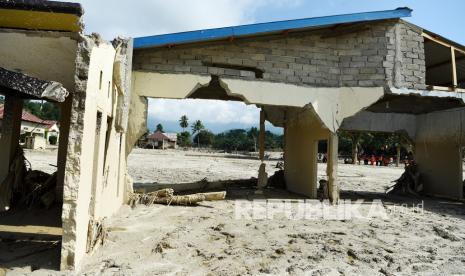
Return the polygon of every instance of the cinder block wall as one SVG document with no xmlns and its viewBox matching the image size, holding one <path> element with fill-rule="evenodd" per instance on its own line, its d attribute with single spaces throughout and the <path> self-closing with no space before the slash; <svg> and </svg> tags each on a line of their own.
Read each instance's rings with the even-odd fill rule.
<svg viewBox="0 0 465 276">
<path fill-rule="evenodd" d="M 402 21 L 384 21 L 365 25 L 356 32 L 333 36 L 331 32 L 323 31 L 245 39 L 228 42 L 214 42 L 210 43 L 136 50 L 134 54 L 133 70 L 150 71 L 162 73 L 182 73 L 223 76 L 231 78 L 255 79 L 255 73 L 250 71 L 208 66 L 213 63 L 252 67 L 263 70 L 263 80 L 321 87 L 337 87 L 341 86 L 364 87 L 391 86 L 413 88 L 424 88 L 425 63 L 421 31 Z"/>
</svg>

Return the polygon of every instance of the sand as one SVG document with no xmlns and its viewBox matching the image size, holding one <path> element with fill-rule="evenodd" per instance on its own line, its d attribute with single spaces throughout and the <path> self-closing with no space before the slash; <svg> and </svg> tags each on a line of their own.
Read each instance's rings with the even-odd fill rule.
<svg viewBox="0 0 465 276">
<path fill-rule="evenodd" d="M 289 217 L 279 202 L 290 199 L 295 201 L 288 206 L 296 206 L 300 196 L 276 189 L 267 189 L 260 195 L 250 188 L 229 188 L 227 201 L 207 202 L 195 207 L 154 205 L 150 206 L 137 206 L 134 210 L 124 205 L 118 214 L 108 220 L 109 234 L 105 244 L 83 260 L 79 274 L 88 275 L 328 275 L 465 275 L 465 209 L 463 203 L 429 198 L 413 198 L 398 196 L 385 196 L 384 189 L 403 172 L 403 168 L 340 164 L 338 172 L 343 200 L 365 199 L 358 209 L 366 218 L 323 217 L 313 216 L 307 218 Z M 158 150 L 135 150 L 129 157 L 129 171 L 136 183 L 169 183 L 194 182 L 206 178 L 210 181 L 256 177 L 259 161 L 244 156 L 190 151 Z M 273 199 L 274 205 L 268 205 L 269 214 L 273 214 L 273 218 L 260 216 L 248 218 L 236 208 L 254 200 Z M 267 161 L 267 170 L 270 174 L 275 170 L 276 160 Z M 318 175 L 320 179 L 325 177 L 325 164 L 318 164 Z M 34 152 L 27 152 L 28 159 L 44 158 L 44 154 L 38 155 Z M 372 217 L 366 216 L 374 205 L 378 212 Z M 41 269 L 34 273 L 57 273 Z M 271 157 L 280 157 L 278 152 Z"/>
</svg>

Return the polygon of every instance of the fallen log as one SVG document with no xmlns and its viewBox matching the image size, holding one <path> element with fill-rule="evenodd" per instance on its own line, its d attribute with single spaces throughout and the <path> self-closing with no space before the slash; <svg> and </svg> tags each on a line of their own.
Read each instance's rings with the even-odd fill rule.
<svg viewBox="0 0 465 276">
<path fill-rule="evenodd" d="M 130 196 L 129 203 L 130 207 L 135 207 L 136 204 L 143 204 L 149 206 L 153 204 L 178 205 L 195 205 L 202 201 L 212 201 L 221 200 L 225 199 L 226 193 L 225 191 L 219 192 L 200 193 L 184 195 L 175 196 L 173 189 L 162 189 L 154 192 L 143 194 L 139 193 L 135 193 Z"/>
<path fill-rule="evenodd" d="M 225 199 L 226 193 L 225 191 L 221 192 L 201 193 L 187 195 L 156 198 L 154 199 L 153 203 L 169 205 L 195 205 L 203 201 L 214 201 L 221 200 Z"/>
<path fill-rule="evenodd" d="M 130 207 L 135 207 L 136 204 L 140 204 L 151 205 L 153 204 L 155 199 L 159 198 L 172 197 L 174 193 L 174 190 L 169 188 L 165 188 L 167 189 L 163 189 L 148 193 L 134 193 L 130 196 L 129 203 Z"/>
</svg>

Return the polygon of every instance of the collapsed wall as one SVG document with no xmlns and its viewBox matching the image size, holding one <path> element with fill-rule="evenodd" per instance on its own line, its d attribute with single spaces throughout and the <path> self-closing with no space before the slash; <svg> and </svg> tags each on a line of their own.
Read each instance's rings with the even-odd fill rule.
<svg viewBox="0 0 465 276">
<path fill-rule="evenodd" d="M 120 40 L 115 42 L 116 49 L 109 43 L 103 41 L 97 36 L 88 37 L 83 36 L 79 42 L 76 63 L 75 91 L 69 106 L 70 117 L 65 174 L 64 178 L 62 259 L 61 264 L 62 270 L 76 267 L 84 255 L 92 250 L 89 232 L 106 217 L 116 212 L 123 203 L 126 197 L 126 172 L 125 137 L 127 121 L 129 90 L 130 82 L 128 77 L 130 70 L 131 41 Z"/>
</svg>

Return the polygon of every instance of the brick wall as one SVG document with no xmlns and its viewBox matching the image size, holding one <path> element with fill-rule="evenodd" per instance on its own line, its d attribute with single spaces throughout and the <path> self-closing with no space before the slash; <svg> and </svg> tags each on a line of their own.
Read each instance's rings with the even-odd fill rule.
<svg viewBox="0 0 465 276">
<path fill-rule="evenodd" d="M 385 86 L 393 86 L 415 88 L 424 87 L 424 54 L 421 34 L 403 22 L 384 21 L 363 26 L 361 30 L 348 34 L 331 37 L 331 33 L 319 32 L 311 32 L 250 39 L 241 39 L 230 42 L 214 42 L 207 44 L 201 44 L 136 50 L 134 54 L 134 70 L 151 71 L 166 73 L 213 74 L 220 76 L 249 79 L 256 79 L 255 73 L 242 67 L 256 68 L 263 71 L 263 80 L 313 86 L 333 87 L 344 86 L 362 87 Z M 216 66 L 229 64 L 232 68 L 221 68 Z"/>
</svg>

